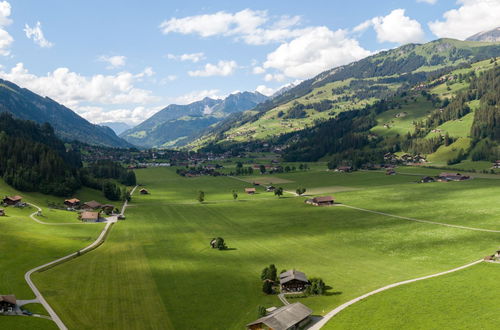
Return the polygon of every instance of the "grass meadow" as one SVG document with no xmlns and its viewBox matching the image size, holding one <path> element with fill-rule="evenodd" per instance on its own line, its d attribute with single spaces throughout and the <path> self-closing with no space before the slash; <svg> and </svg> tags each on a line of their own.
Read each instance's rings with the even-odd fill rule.
<svg viewBox="0 0 500 330">
<path fill-rule="evenodd" d="M 346 301 L 384 285 L 457 267 L 490 254 L 498 247 L 500 234 L 467 230 L 414 222 L 337 206 L 326 208 L 317 208 L 304 204 L 305 197 L 294 197 L 291 193 L 279 198 L 258 188 L 258 195 L 244 195 L 243 189 L 255 178 L 204 177 L 184 178 L 176 175 L 174 169 L 159 168 L 136 171 L 138 180 L 148 188 L 150 195 L 135 195 L 125 220 L 114 226 L 105 244 L 91 253 L 36 275 L 35 280 L 51 304 L 70 328 L 87 329 L 239 329 L 256 318 L 258 306 L 281 306 L 276 296 L 261 293 L 260 271 L 273 262 L 279 270 L 293 268 L 303 271 L 310 277 L 321 277 L 331 288 L 325 296 L 292 299 L 308 305 L 316 315 L 324 314 Z M 498 206 L 493 205 L 500 190 L 497 180 L 479 178 L 464 182 L 417 184 L 419 172 L 431 173 L 438 170 L 403 168 L 409 175 L 387 176 L 380 172 L 361 171 L 349 174 L 330 172 L 319 168 L 309 171 L 273 175 L 282 180 L 281 186 L 290 192 L 303 185 L 310 192 L 324 194 L 333 193 L 338 202 L 358 207 L 441 222 L 494 229 L 500 229 L 495 219 Z M 210 238 L 222 236 L 230 249 L 225 252 L 209 249 Z M 199 189 L 206 193 L 206 202 L 201 204 L 195 200 Z M 463 314 L 460 323 L 472 325 L 471 315 Z M 238 201 L 232 201 L 232 190 L 239 191 Z"/>
</svg>

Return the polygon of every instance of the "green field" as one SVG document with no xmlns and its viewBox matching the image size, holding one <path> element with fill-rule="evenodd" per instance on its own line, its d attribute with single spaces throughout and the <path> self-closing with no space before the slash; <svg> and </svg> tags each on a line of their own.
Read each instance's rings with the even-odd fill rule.
<svg viewBox="0 0 500 330">
<path fill-rule="evenodd" d="M 439 277 L 405 285 L 377 294 L 350 307 L 336 316 L 324 329 L 467 329 L 498 329 L 498 312 L 495 307 L 500 301 L 498 293 L 499 285 L 497 280 L 500 269 L 500 264 L 480 264 L 464 270 Z"/>
<path fill-rule="evenodd" d="M 103 224 L 69 225 L 59 225 L 55 226 L 39 224 L 32 220 L 29 215 L 37 210 L 31 206 L 23 209 L 11 207 L 5 208 L 6 216 L 0 218 L 0 251 L 2 251 L 2 258 L 0 258 L 0 294 L 15 294 L 18 299 L 33 299 L 34 295 L 24 280 L 24 275 L 28 270 L 78 250 L 94 241 L 102 229 Z M 50 223 L 79 223 L 74 212 L 55 210 L 46 207 L 48 201 L 60 203 L 63 199 L 36 193 L 22 193 L 13 189 L 0 180 L 0 196 L 19 194 L 24 197 L 24 201 L 38 205 L 43 209 L 40 220 Z M 53 322 L 41 318 L 19 317 L 7 317 L 0 317 L 0 329 L 57 329 Z M 75 195 L 85 200 L 90 199 L 99 199 L 100 192 L 89 189 L 84 189 Z M 30 311 L 47 315 L 42 306 L 38 304 L 32 304 L 25 307 Z M 60 280 L 54 276 L 53 281 Z"/>
<path fill-rule="evenodd" d="M 262 268 L 274 262 L 278 269 L 297 268 L 312 277 L 322 277 L 332 288 L 327 295 L 298 299 L 320 316 L 346 301 L 385 285 L 454 268 L 485 256 L 496 250 L 500 234 L 460 229 L 414 222 L 342 207 L 317 208 L 304 204 L 304 198 L 286 194 L 282 199 L 263 191 L 253 196 L 244 195 L 243 189 L 249 185 L 242 181 L 226 177 L 183 178 L 175 174 L 175 169 L 158 168 L 137 171 L 138 180 L 150 190 L 151 195 L 135 196 L 127 214 L 127 219 L 114 226 L 105 244 L 93 252 L 35 276 L 35 281 L 69 328 L 88 329 L 126 328 L 131 329 L 239 329 L 257 317 L 257 306 L 281 306 L 278 297 L 262 295 L 259 276 Z M 500 229 L 496 219 L 500 207 L 494 203 L 500 190 L 497 180 L 476 178 L 466 182 L 416 184 L 419 172 L 433 173 L 439 170 L 416 168 L 400 168 L 410 175 L 387 176 L 381 172 L 334 173 L 319 169 L 309 171 L 272 175 L 290 182 L 280 184 L 288 191 L 304 185 L 310 192 L 333 193 L 339 203 L 390 213 L 453 224 L 495 229 Z M 223 236 L 231 249 L 227 251 L 214 251 L 207 245 L 213 236 Z M 206 192 L 207 202 L 202 204 L 195 201 L 198 190 Z M 239 201 L 232 201 L 231 190 L 241 191 Z M 464 316 L 461 322 L 471 324 L 472 320 Z"/>
</svg>

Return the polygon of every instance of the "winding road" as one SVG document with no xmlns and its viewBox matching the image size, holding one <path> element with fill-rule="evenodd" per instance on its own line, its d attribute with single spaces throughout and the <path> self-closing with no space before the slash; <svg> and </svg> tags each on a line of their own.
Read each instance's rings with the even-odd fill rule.
<svg viewBox="0 0 500 330">
<path fill-rule="evenodd" d="M 46 268 L 71 259 L 91 250 L 103 243 L 108 232 L 112 225 L 118 221 L 118 216 L 112 216 L 107 218 L 108 221 L 98 237 L 95 241 L 86 247 L 78 251 L 32 269 L 27 272 L 24 277 L 27 283 L 35 294 L 36 300 L 42 304 L 49 314 L 51 318 L 61 330 L 67 330 L 67 327 L 45 299 L 32 280 L 31 275 L 36 272 Z M 46 225 L 63 225 L 74 224 L 72 223 L 61 223 L 57 224 L 53 223 L 47 223 L 40 221 L 35 217 L 37 212 L 42 210 L 38 206 L 31 204 L 39 211 L 32 213 L 30 217 L 37 222 Z M 128 201 L 125 201 L 122 207 L 120 215 L 123 215 L 128 205 Z M 131 196 L 136 191 L 137 185 L 131 190 Z"/>
</svg>

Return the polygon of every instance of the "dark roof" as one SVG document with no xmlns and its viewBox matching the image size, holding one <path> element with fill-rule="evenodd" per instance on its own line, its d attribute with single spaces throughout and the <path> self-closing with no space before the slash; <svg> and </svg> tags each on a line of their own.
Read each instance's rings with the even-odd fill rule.
<svg viewBox="0 0 500 330">
<path fill-rule="evenodd" d="M 441 177 L 450 177 L 463 176 L 459 173 L 452 173 L 444 172 L 439 175 Z"/>
<path fill-rule="evenodd" d="M 15 295 L 0 295 L 0 302 L 4 301 L 15 305 L 17 302 Z"/>
<path fill-rule="evenodd" d="M 84 205 L 86 205 L 91 208 L 93 209 L 101 207 L 101 203 L 98 202 L 94 200 L 93 201 L 85 202 Z"/>
<path fill-rule="evenodd" d="M 320 196 L 318 197 L 314 197 L 313 200 L 314 203 L 320 203 L 329 202 L 333 202 L 334 200 L 332 196 Z"/>
<path fill-rule="evenodd" d="M 279 275 L 280 279 L 280 284 L 283 284 L 295 279 L 300 281 L 307 282 L 308 282 L 308 280 L 305 274 L 305 273 L 299 271 L 292 269 L 294 270 L 289 270 Z"/>
<path fill-rule="evenodd" d="M 285 330 L 299 323 L 306 318 L 312 314 L 312 310 L 306 306 L 301 303 L 297 302 L 289 305 L 284 306 L 276 310 L 269 315 L 262 317 L 251 323 L 247 324 L 247 328 L 248 327 L 262 323 L 274 330 Z"/>
</svg>

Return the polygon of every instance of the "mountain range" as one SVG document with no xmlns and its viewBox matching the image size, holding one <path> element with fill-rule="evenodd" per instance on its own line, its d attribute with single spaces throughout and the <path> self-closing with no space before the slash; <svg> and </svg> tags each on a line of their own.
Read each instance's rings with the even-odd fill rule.
<svg viewBox="0 0 500 330">
<path fill-rule="evenodd" d="M 67 141 L 76 140 L 90 144 L 117 147 L 131 147 L 132 145 L 117 136 L 112 129 L 98 125 L 93 124 L 84 119 L 68 108 L 47 97 L 43 97 L 6 80 L 0 79 L 0 112 L 7 112 L 20 119 L 30 120 L 40 124 L 46 123 L 50 123 L 59 137 Z"/>
<path fill-rule="evenodd" d="M 172 104 L 161 110 L 139 125 L 120 134 L 122 138 L 135 145 L 142 147 L 177 147 L 185 145 L 195 139 L 203 131 L 233 114 L 252 109 L 257 105 L 267 100 L 267 97 L 257 92 L 240 92 L 231 94 L 223 99 L 219 99 L 205 98 L 202 100 L 185 105 L 180 105 Z"/>
<path fill-rule="evenodd" d="M 500 27 L 491 30 L 478 33 L 466 39 L 468 41 L 492 42 L 500 42 Z"/>
</svg>

